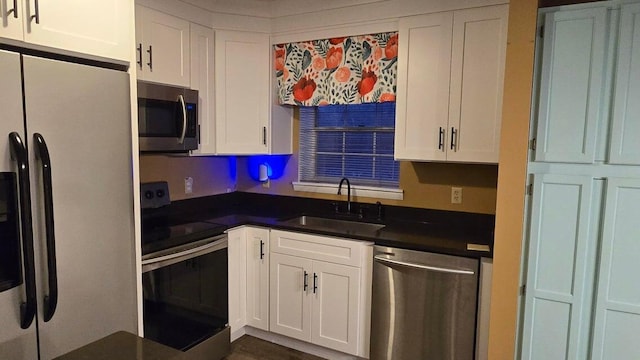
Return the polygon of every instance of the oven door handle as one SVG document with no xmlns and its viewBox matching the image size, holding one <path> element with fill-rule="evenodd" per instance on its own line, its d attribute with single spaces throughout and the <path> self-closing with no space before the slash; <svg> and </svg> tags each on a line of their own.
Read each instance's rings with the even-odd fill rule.
<svg viewBox="0 0 640 360">
<path fill-rule="evenodd" d="M 142 272 L 144 273 L 190 259 L 220 250 L 228 247 L 228 240 L 225 235 L 217 240 L 207 243 L 203 245 L 166 255 L 142 260 Z"/>
</svg>

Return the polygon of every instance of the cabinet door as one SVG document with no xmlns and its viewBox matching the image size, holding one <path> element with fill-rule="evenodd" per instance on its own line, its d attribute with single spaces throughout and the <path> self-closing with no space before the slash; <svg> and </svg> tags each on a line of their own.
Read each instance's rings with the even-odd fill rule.
<svg viewBox="0 0 640 360">
<path fill-rule="evenodd" d="M 24 1 L 16 1 L 0 0 L 0 37 L 18 40 L 23 40 L 23 20 L 24 16 L 22 3 Z"/>
<path fill-rule="evenodd" d="M 584 163 L 592 163 L 595 157 L 597 124 L 604 120 L 600 110 L 601 106 L 605 73 L 604 68 L 607 19 L 607 7 L 598 7 L 589 9 L 561 11 L 546 15 L 544 27 L 544 36 L 539 107 L 537 115 L 537 148 L 534 161 Z"/>
<path fill-rule="evenodd" d="M 442 13 L 401 19 L 399 23 L 399 42 L 396 114 L 395 145 L 394 155 L 396 159 L 407 160 L 446 160 L 446 147 L 449 93 L 452 29 L 453 13 Z"/>
<path fill-rule="evenodd" d="M 507 29 L 508 5 L 496 6 L 454 12 L 449 112 L 447 161 L 455 161 L 497 163 L 499 154 L 502 107 L 502 101 Z"/>
<path fill-rule="evenodd" d="M 618 58 L 616 74 L 615 93 L 610 149 L 609 162 L 615 164 L 631 164 L 640 165 L 640 143 L 636 137 L 640 132 L 640 85 L 640 4 L 624 5 L 621 11 L 621 24 L 618 51 Z"/>
<path fill-rule="evenodd" d="M 269 330 L 269 229 L 255 228 L 246 228 L 247 235 L 247 324 L 254 327 L 267 331 Z"/>
<path fill-rule="evenodd" d="M 270 98 L 269 86 L 270 82 L 270 69 L 268 60 L 270 55 L 269 38 L 268 34 L 231 31 L 216 31 L 215 37 L 216 99 L 216 145 L 219 154 L 254 154 L 267 153 L 268 147 L 268 126 Z"/>
<path fill-rule="evenodd" d="M 525 305 L 522 346 L 522 359 L 586 359 L 589 340 L 590 311 L 593 288 L 592 281 L 595 271 L 595 250 L 597 239 L 598 207 L 593 204 L 598 195 L 594 189 L 593 180 L 590 176 L 538 175 L 534 183 L 534 192 L 530 214 L 530 229 L 527 260 Z"/>
<path fill-rule="evenodd" d="M 190 24 L 190 33 L 191 49 L 190 58 L 191 64 L 190 68 L 191 80 L 190 79 L 191 88 L 198 91 L 199 101 L 198 105 L 199 139 L 199 146 L 198 150 L 191 151 L 193 155 L 210 155 L 216 153 L 215 143 L 214 90 L 214 30 L 195 24 Z"/>
<path fill-rule="evenodd" d="M 595 319 L 592 358 L 597 359 L 640 359 L 640 343 L 637 338 L 640 331 L 640 286 L 638 286 L 638 275 L 640 271 L 640 241 L 638 241 L 638 215 L 640 211 L 640 179 L 621 179 L 613 178 L 608 180 L 603 226 L 598 291 L 595 309 Z"/>
<path fill-rule="evenodd" d="M 190 25 L 188 21 L 157 11 L 140 6 L 136 6 L 137 46 L 142 46 L 142 54 L 138 54 L 143 65 L 138 67 L 138 79 L 165 84 L 169 84 L 186 87 L 190 87 Z"/>
<path fill-rule="evenodd" d="M 311 297 L 307 294 L 311 291 L 312 283 L 312 260 L 276 253 L 271 253 L 270 260 L 270 331 L 305 341 L 311 341 L 310 313 Z"/>
<path fill-rule="evenodd" d="M 61 0 L 49 0 L 29 1 L 19 0 L 25 4 L 20 15 L 24 22 L 24 40 L 30 43 L 83 53 L 122 60 L 129 61 L 132 48 L 130 40 L 133 5 L 130 0 L 93 1 Z M 14 1 L 2 1 L 7 4 Z"/>
<path fill-rule="evenodd" d="M 241 228 L 232 230 L 228 232 L 228 281 L 229 303 L 229 323 L 233 337 L 233 333 L 243 328 L 246 324 L 246 278 L 246 256 L 247 252 L 246 243 L 246 235 L 245 228 Z"/>
<path fill-rule="evenodd" d="M 360 268 L 318 261 L 313 261 L 313 275 L 310 282 L 313 300 L 311 316 L 312 330 L 312 343 L 352 354 L 357 354 L 360 311 Z"/>
</svg>

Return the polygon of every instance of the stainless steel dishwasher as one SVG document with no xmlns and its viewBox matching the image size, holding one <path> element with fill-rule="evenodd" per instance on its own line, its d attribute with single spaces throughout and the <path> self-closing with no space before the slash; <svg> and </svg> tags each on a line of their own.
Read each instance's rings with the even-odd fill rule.
<svg viewBox="0 0 640 360">
<path fill-rule="evenodd" d="M 470 360 L 474 358 L 479 261 L 475 259 L 379 246 L 374 246 L 374 253 L 370 360 L 413 360 L 422 359 L 445 360 Z"/>
</svg>

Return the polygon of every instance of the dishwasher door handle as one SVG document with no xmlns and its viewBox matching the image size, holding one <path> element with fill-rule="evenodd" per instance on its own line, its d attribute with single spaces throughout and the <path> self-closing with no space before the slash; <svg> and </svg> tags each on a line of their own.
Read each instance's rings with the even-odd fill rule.
<svg viewBox="0 0 640 360">
<path fill-rule="evenodd" d="M 374 256 L 374 260 L 382 263 L 403 266 L 411 268 L 421 269 L 431 271 L 437 272 L 457 274 L 464 275 L 474 275 L 474 271 L 468 270 L 464 270 L 445 268 L 412 263 L 401 261 L 389 259 L 386 258 L 381 255 Z"/>
</svg>

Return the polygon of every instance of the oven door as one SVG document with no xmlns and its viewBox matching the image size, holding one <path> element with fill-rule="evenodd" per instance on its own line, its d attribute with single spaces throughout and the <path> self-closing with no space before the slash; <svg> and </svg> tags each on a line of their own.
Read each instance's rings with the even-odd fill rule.
<svg viewBox="0 0 640 360">
<path fill-rule="evenodd" d="M 220 236 L 199 241 L 187 245 L 162 251 L 144 256 L 142 261 L 143 281 L 143 303 L 144 337 L 188 353 L 191 359 L 219 359 L 228 354 L 230 343 L 229 339 L 228 314 L 227 235 Z"/>
</svg>

